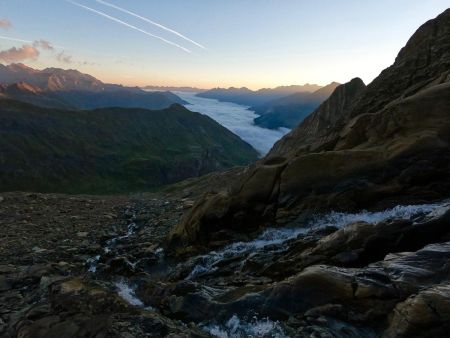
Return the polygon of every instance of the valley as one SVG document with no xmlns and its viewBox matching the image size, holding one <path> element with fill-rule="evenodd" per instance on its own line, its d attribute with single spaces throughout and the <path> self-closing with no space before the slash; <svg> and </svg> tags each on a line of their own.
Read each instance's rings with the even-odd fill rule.
<svg viewBox="0 0 450 338">
<path fill-rule="evenodd" d="M 234 103 L 226 102 L 222 102 L 218 100 L 200 97 L 194 92 L 176 92 L 174 93 L 188 103 L 185 105 L 189 110 L 201 113 L 208 116 L 237 135 L 243 140 L 253 146 L 262 156 L 266 155 L 275 143 L 287 133 L 290 129 L 282 128 L 272 130 L 255 125 L 254 120 L 258 116 L 247 106 L 241 105 Z"/>
</svg>

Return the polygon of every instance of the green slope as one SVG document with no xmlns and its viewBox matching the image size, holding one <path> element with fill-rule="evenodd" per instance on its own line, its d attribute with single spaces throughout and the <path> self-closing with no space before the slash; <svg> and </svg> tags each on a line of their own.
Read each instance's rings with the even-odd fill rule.
<svg viewBox="0 0 450 338">
<path fill-rule="evenodd" d="M 48 192 L 83 193 L 108 193 L 142 191 L 169 183 L 238 165 L 243 165 L 257 159 L 257 153 L 252 147 L 208 117 L 188 110 L 180 105 L 174 105 L 167 109 L 155 111 L 140 109 L 111 108 L 86 111 L 76 111 L 42 108 L 11 100 L 0 100 L 0 191 L 18 190 Z"/>
</svg>

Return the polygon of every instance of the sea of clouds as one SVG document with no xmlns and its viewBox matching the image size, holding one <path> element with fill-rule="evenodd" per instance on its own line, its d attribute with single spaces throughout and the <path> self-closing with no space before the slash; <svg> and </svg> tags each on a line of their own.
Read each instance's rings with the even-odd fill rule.
<svg viewBox="0 0 450 338">
<path fill-rule="evenodd" d="M 227 102 L 221 102 L 217 100 L 197 97 L 196 93 L 188 92 L 176 92 L 174 93 L 189 103 L 186 107 L 187 109 L 207 115 L 237 135 L 242 139 L 251 145 L 263 156 L 272 148 L 273 144 L 291 130 L 286 128 L 282 128 L 275 130 L 266 129 L 255 125 L 253 120 L 259 116 L 245 106 Z"/>
</svg>

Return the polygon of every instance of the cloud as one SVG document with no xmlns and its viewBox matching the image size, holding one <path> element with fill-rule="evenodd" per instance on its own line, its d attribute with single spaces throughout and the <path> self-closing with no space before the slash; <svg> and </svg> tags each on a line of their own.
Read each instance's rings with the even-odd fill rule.
<svg viewBox="0 0 450 338">
<path fill-rule="evenodd" d="M 254 124 L 254 120 L 257 116 L 253 111 L 249 110 L 244 106 L 223 102 L 218 103 L 214 100 L 206 100 L 195 96 L 195 94 L 182 92 L 177 93 L 182 99 L 190 103 L 185 107 L 193 111 L 199 112 L 210 117 L 237 135 L 245 141 L 250 144 L 263 156 L 267 154 L 272 147 L 274 143 L 291 130 L 284 128 L 273 130 L 260 127 Z"/>
<path fill-rule="evenodd" d="M 0 61 L 4 62 L 9 63 L 19 62 L 27 60 L 34 60 L 38 58 L 40 54 L 39 50 L 35 47 L 31 45 L 24 45 L 19 48 L 14 47 L 4 51 L 0 51 Z"/>
<path fill-rule="evenodd" d="M 60 62 L 63 63 L 70 64 L 74 61 L 72 61 L 72 56 L 65 53 L 65 51 L 62 51 L 56 55 L 56 59 Z"/>
<path fill-rule="evenodd" d="M 8 29 L 12 27 L 11 22 L 7 19 L 0 19 L 0 28 L 3 29 Z"/>
<path fill-rule="evenodd" d="M 146 31 L 130 24 L 119 19 L 109 15 L 105 13 L 94 9 L 71 0 L 66 0 L 66 2 L 68 2 L 74 5 L 96 14 L 100 16 L 102 16 L 110 20 L 127 27 L 142 33 L 148 36 L 155 38 L 168 44 L 178 48 L 188 53 L 192 52 L 188 49 L 178 44 Z"/>
<path fill-rule="evenodd" d="M 176 35 L 181 38 L 201 48 L 206 49 L 204 46 L 197 42 L 174 30 L 168 27 L 149 19 L 145 17 L 139 15 L 126 9 L 120 7 L 102 0 L 95 0 L 99 3 L 112 8 L 140 19 L 157 27 Z"/>
<path fill-rule="evenodd" d="M 33 44 L 34 47 L 39 48 L 44 50 L 53 51 L 54 49 L 53 45 L 49 42 L 41 39 L 42 40 L 35 41 Z"/>
</svg>

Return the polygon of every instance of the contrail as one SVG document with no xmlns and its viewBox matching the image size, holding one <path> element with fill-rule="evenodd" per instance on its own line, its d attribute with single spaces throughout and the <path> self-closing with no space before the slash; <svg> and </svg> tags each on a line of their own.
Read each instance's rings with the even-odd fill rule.
<svg viewBox="0 0 450 338">
<path fill-rule="evenodd" d="M 135 13 L 115 5 L 102 0 L 94 0 L 99 3 L 130 15 L 140 19 L 151 24 L 171 33 L 174 34 L 183 39 L 203 49 L 207 49 L 204 46 L 197 42 L 176 31 L 156 22 L 149 19 L 145 17 L 143 17 Z"/>
<path fill-rule="evenodd" d="M 0 39 L 8 40 L 11 41 L 27 43 L 32 43 L 34 42 L 30 40 L 26 40 L 17 38 L 13 38 L 4 36 L 0 36 Z"/>
<path fill-rule="evenodd" d="M 165 39 L 159 36 L 153 34 L 137 27 L 109 15 L 100 11 L 93 9 L 87 6 L 83 5 L 71 0 L 66 0 L 66 2 L 68 2 L 76 6 L 80 7 L 104 17 L 115 22 L 125 26 L 132 29 L 140 32 L 144 34 L 160 40 L 168 44 L 176 47 L 190 54 L 192 52 L 188 49 L 171 41 Z"/>
</svg>

